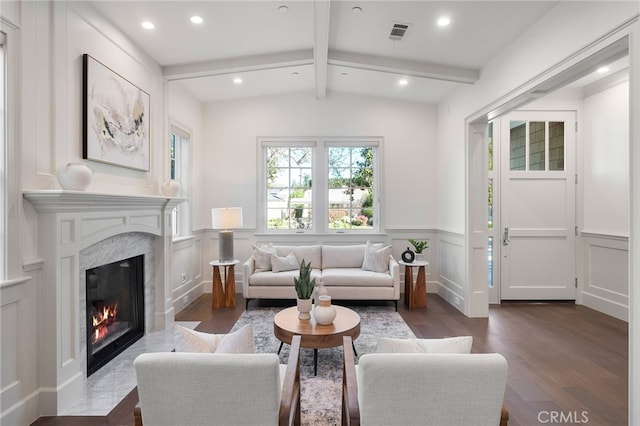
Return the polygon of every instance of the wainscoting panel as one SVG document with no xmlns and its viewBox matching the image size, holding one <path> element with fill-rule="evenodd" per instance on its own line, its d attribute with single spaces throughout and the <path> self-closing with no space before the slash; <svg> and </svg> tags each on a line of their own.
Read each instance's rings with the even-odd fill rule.
<svg viewBox="0 0 640 426">
<path fill-rule="evenodd" d="M 6 281 L 0 281 L 0 334 L 2 338 L 2 352 L 0 370 L 0 405 L 2 409 L 0 420 L 0 424 L 14 425 L 27 424 L 38 416 L 38 369 L 34 367 L 38 365 L 38 358 L 37 304 L 36 286 L 30 276 Z M 40 276 L 36 270 L 35 275 Z"/>
<path fill-rule="evenodd" d="M 439 275 L 438 280 L 439 286 L 438 293 L 460 311 L 465 312 L 465 287 L 464 282 L 465 270 L 464 259 L 465 261 L 464 242 L 464 236 L 448 232 L 438 232 L 437 254 Z"/>
<path fill-rule="evenodd" d="M 622 320 L 628 321 L 629 301 L 629 281 L 628 238 L 601 234 L 589 233 L 583 235 L 584 252 L 583 266 L 584 282 L 582 288 L 582 300 L 584 305 Z"/>
<path fill-rule="evenodd" d="M 19 317 L 20 302 L 23 291 L 18 287 L 14 287 L 12 292 L 8 290 L 0 292 L 2 296 L 2 304 L 0 307 L 0 323 L 2 327 L 0 331 L 2 334 L 4 349 L 1 363 L 2 373 L 0 384 L 3 393 L 9 392 L 11 388 L 19 385 L 19 372 L 18 367 L 19 351 L 19 333 L 14 324 L 19 324 L 20 316 Z M 11 298 L 8 293 L 14 293 Z"/>
<path fill-rule="evenodd" d="M 202 235 L 199 233 L 191 237 L 178 239 L 172 243 L 172 300 L 175 311 L 178 312 L 182 310 L 197 298 L 204 293 L 202 254 Z"/>
</svg>

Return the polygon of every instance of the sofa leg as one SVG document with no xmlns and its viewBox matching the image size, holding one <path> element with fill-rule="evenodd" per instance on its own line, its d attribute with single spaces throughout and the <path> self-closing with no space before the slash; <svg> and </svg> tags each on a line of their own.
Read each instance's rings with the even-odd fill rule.
<svg viewBox="0 0 640 426">
<path fill-rule="evenodd" d="M 396 300 L 393 301 L 395 306 L 395 311 L 398 312 L 398 301 Z"/>
<path fill-rule="evenodd" d="M 249 301 L 252 299 L 247 299 L 249 298 L 245 299 L 245 310 L 248 310 Z"/>
</svg>

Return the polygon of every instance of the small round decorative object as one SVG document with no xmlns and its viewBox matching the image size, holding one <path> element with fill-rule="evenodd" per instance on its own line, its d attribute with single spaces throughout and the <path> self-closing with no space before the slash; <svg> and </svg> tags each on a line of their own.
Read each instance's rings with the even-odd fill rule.
<svg viewBox="0 0 640 426">
<path fill-rule="evenodd" d="M 412 263 L 415 259 L 415 253 L 407 247 L 407 249 L 403 252 L 401 256 L 403 261 L 407 263 Z"/>
<path fill-rule="evenodd" d="M 321 325 L 328 325 L 332 323 L 336 316 L 336 309 L 331 304 L 331 296 L 327 295 L 322 295 L 318 297 L 318 306 L 315 307 L 313 312 L 316 322 Z"/>
<path fill-rule="evenodd" d="M 172 179 L 170 179 L 161 184 L 161 189 L 164 195 L 172 197 L 176 197 L 179 194 L 181 186 L 179 181 Z"/>
<path fill-rule="evenodd" d="M 88 188 L 92 180 L 93 174 L 92 170 L 88 166 L 83 163 L 78 163 L 68 162 L 58 169 L 56 176 L 59 183 L 62 188 L 68 190 L 84 191 Z"/>
</svg>

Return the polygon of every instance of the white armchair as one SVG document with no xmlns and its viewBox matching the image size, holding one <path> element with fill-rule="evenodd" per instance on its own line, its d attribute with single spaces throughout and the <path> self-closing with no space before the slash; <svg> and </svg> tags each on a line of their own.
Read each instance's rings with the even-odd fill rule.
<svg viewBox="0 0 640 426">
<path fill-rule="evenodd" d="M 396 424 L 403 425 L 464 426 L 468 425 L 485 426 L 507 426 L 508 412 L 502 408 L 507 374 L 507 362 L 501 354 L 382 353 L 361 355 L 358 366 L 356 366 L 350 337 L 344 337 L 344 359 L 342 424 L 371 426 Z"/>
<path fill-rule="evenodd" d="M 136 425 L 154 426 L 159 425 L 243 425 L 281 425 L 300 424 L 300 381 L 299 360 L 300 336 L 294 336 L 287 366 L 281 366 L 277 354 L 227 354 L 205 353 L 149 353 L 138 356 L 134 363 L 136 370 L 140 403 L 134 412 Z"/>
</svg>

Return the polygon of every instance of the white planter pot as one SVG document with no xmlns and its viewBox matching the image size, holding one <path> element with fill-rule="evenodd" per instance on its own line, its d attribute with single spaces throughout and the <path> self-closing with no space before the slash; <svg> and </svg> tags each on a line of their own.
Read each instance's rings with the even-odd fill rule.
<svg viewBox="0 0 640 426">
<path fill-rule="evenodd" d="M 297 306 L 299 313 L 298 318 L 302 320 L 307 320 L 311 319 L 310 312 L 312 308 L 312 300 L 310 299 L 297 299 Z"/>
<path fill-rule="evenodd" d="M 161 184 L 161 189 L 162 193 L 166 196 L 175 197 L 180 193 L 181 186 L 179 181 L 171 179 L 170 179 Z"/>
<path fill-rule="evenodd" d="M 62 188 L 68 190 L 84 191 L 88 188 L 92 180 L 93 171 L 83 163 L 75 163 L 69 162 L 58 169 L 56 176 L 59 183 Z"/>
</svg>

